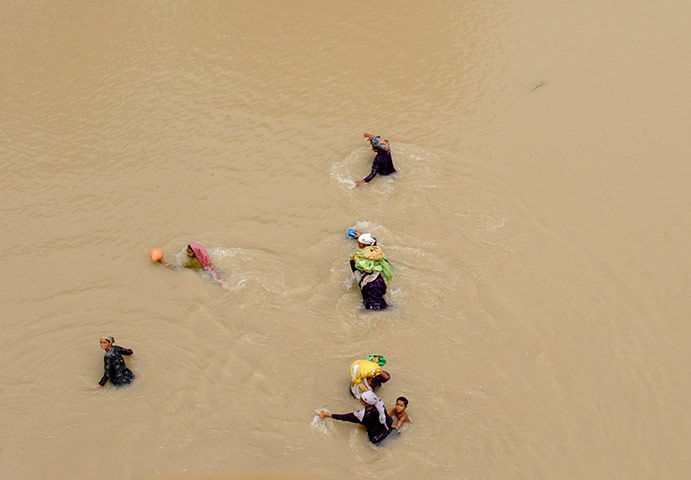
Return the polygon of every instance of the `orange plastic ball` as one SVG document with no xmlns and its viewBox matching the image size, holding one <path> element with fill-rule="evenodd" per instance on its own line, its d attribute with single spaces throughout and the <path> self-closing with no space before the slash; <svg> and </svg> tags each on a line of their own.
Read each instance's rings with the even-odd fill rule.
<svg viewBox="0 0 691 480">
<path fill-rule="evenodd" d="M 155 248 L 151 250 L 150 255 L 152 262 L 157 262 L 162 259 L 163 259 L 164 254 L 162 250 L 158 248 Z"/>
</svg>

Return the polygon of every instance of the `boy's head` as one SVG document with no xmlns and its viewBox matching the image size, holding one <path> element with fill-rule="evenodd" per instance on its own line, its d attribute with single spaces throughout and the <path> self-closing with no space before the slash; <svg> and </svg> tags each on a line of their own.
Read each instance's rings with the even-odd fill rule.
<svg viewBox="0 0 691 480">
<path fill-rule="evenodd" d="M 402 396 L 397 398 L 395 406 L 395 411 L 398 413 L 402 413 L 407 408 L 408 404 L 408 399 Z"/>
</svg>

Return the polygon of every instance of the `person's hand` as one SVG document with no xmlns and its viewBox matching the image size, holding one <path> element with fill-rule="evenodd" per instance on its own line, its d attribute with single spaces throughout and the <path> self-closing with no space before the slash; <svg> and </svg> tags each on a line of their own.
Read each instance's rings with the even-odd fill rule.
<svg viewBox="0 0 691 480">
<path fill-rule="evenodd" d="M 363 136 L 363 137 L 368 139 L 368 140 L 372 138 L 374 136 L 368 133 L 364 133 Z"/>
<path fill-rule="evenodd" d="M 362 184 L 366 182 L 363 180 L 359 180 L 361 181 L 357 181 L 355 184 L 356 187 L 361 185 Z"/>
<path fill-rule="evenodd" d="M 98 386 L 94 387 L 94 390 L 97 390 L 104 387 L 101 385 L 96 385 Z"/>
<path fill-rule="evenodd" d="M 323 419 L 324 418 L 330 418 L 331 416 L 332 415 L 324 410 L 320 410 L 319 414 L 318 412 L 319 417 Z"/>
</svg>

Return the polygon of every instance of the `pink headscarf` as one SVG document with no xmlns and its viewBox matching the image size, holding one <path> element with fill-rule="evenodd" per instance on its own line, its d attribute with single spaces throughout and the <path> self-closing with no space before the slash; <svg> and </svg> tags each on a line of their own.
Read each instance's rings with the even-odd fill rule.
<svg viewBox="0 0 691 480">
<path fill-rule="evenodd" d="M 206 250 L 199 244 L 195 242 L 190 242 L 189 246 L 192 250 L 195 256 L 200 262 L 206 270 L 210 272 L 218 280 L 223 280 L 214 269 L 211 264 L 210 256 Z"/>
<path fill-rule="evenodd" d="M 195 242 L 191 242 L 189 245 L 196 257 L 204 267 L 206 269 L 212 268 L 211 263 L 210 257 L 207 251 L 199 244 Z"/>
</svg>

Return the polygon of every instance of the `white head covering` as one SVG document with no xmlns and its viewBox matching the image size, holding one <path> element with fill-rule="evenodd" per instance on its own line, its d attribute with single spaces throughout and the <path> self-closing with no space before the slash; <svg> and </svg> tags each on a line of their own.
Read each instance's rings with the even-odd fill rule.
<svg viewBox="0 0 691 480">
<path fill-rule="evenodd" d="M 372 246 L 376 243 L 376 239 L 369 233 L 364 233 L 359 236 L 357 240 L 360 243 L 368 246 Z"/>
<path fill-rule="evenodd" d="M 380 423 L 387 427 L 388 430 L 388 426 L 386 423 L 386 414 L 384 405 L 382 400 L 373 392 L 368 390 L 362 393 L 361 398 L 366 404 L 374 406 L 378 410 Z"/>
</svg>

